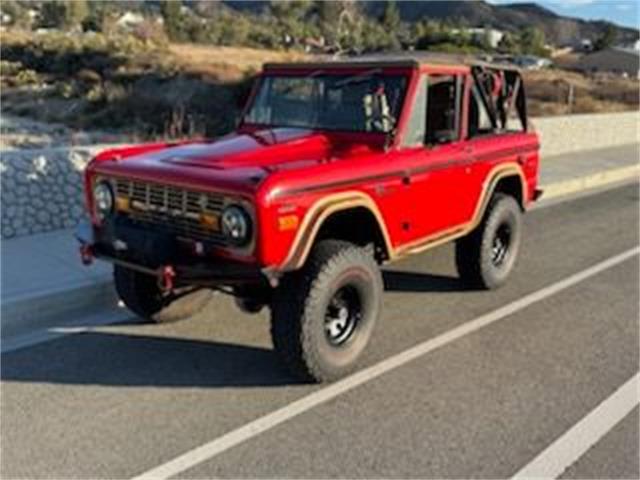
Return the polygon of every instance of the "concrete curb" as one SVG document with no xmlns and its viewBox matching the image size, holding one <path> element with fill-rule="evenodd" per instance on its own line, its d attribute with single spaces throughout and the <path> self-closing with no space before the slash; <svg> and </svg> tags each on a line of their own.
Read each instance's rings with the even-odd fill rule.
<svg viewBox="0 0 640 480">
<path fill-rule="evenodd" d="M 640 178 L 640 164 L 630 166 L 602 171 L 595 174 L 541 186 L 543 190 L 542 200 L 548 200 L 568 195 L 579 192 L 595 189 L 636 177 Z"/>
<path fill-rule="evenodd" d="M 22 336 L 34 330 L 50 328 L 71 323 L 81 317 L 88 316 L 96 318 L 103 314 L 118 318 L 118 300 L 113 287 L 111 275 L 106 275 L 97 282 L 89 280 L 74 285 L 30 295 L 23 298 L 12 298 L 2 303 L 2 341 Z M 607 170 L 592 175 L 540 186 L 544 191 L 542 199 L 545 201 L 601 188 L 634 178 L 640 178 L 640 165 Z"/>
</svg>

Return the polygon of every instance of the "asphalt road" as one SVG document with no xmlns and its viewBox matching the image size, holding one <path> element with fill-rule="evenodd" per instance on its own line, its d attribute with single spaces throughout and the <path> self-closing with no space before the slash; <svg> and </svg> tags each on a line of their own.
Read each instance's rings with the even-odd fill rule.
<svg viewBox="0 0 640 480">
<path fill-rule="evenodd" d="M 227 299 L 219 295 L 206 311 L 186 321 L 167 325 L 140 325 L 135 320 L 64 337 L 1 355 L 1 478 L 129 478 L 152 470 L 185 453 L 177 475 L 186 478 L 301 477 L 508 478 L 546 451 L 566 453 L 553 446 L 607 400 L 639 372 L 639 260 L 636 254 L 578 280 L 573 275 L 639 245 L 638 185 L 631 185 L 541 208 L 527 214 L 525 238 L 519 263 L 509 285 L 496 292 L 463 291 L 455 276 L 450 245 L 386 268 L 384 314 L 364 363 L 366 367 L 393 357 L 428 340 L 448 337 L 502 306 L 532 298 L 530 294 L 569 278 L 576 280 L 469 332 L 342 393 L 326 399 L 260 434 L 250 428 L 246 440 L 212 456 L 209 450 L 192 451 L 279 408 L 291 412 L 291 402 L 328 391 L 326 386 L 301 385 L 281 370 L 271 350 L 266 312 L 253 317 L 238 313 Z M 562 478 L 640 478 L 638 403 L 562 471 Z M 580 439 L 593 432 L 593 423 L 588 420 Z"/>
</svg>

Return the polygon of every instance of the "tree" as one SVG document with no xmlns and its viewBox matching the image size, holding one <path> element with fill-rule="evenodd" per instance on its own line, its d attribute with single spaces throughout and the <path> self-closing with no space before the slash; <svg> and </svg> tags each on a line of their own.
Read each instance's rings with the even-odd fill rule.
<svg viewBox="0 0 640 480">
<path fill-rule="evenodd" d="M 498 51 L 505 53 L 516 54 L 521 53 L 521 49 L 516 36 L 506 31 L 498 45 Z"/>
<path fill-rule="evenodd" d="M 16 2 L 12 0 L 3 0 L 0 3 L 0 11 L 4 14 L 9 15 L 11 25 L 23 28 L 30 28 L 31 24 L 31 20 L 27 12 L 27 9 L 20 5 Z"/>
<path fill-rule="evenodd" d="M 366 51 L 377 51 L 385 48 L 388 39 L 387 33 L 379 22 L 373 21 L 368 21 L 364 20 L 362 24 L 361 35 L 361 42 L 362 48 Z"/>
<path fill-rule="evenodd" d="M 182 4 L 181 0 L 162 0 L 160 3 L 160 10 L 164 23 L 166 32 L 170 39 L 179 41 L 184 40 L 184 22 L 183 15 L 181 10 Z"/>
<path fill-rule="evenodd" d="M 287 47 L 299 41 L 306 34 L 305 22 L 305 18 L 312 5 L 309 0 L 294 0 L 288 1 L 276 0 L 272 0 L 270 4 L 270 11 L 277 24 L 280 37 Z"/>
<path fill-rule="evenodd" d="M 340 18 L 345 6 L 342 1 L 319 1 L 315 3 L 318 19 L 318 24 L 321 34 L 324 38 L 326 46 L 334 46 L 339 43 Z"/>
<path fill-rule="evenodd" d="M 393 0 L 387 0 L 382 16 L 380 19 L 381 24 L 385 31 L 386 36 L 383 48 L 395 50 L 400 47 L 400 42 L 398 38 L 401 28 L 401 21 L 400 16 L 396 2 Z"/>
<path fill-rule="evenodd" d="M 610 47 L 616 42 L 617 36 L 617 32 L 614 26 L 608 23 L 604 31 L 594 43 L 594 50 L 602 50 Z"/>
<path fill-rule="evenodd" d="M 65 2 L 66 6 L 66 12 L 65 19 L 66 17 L 67 28 L 81 29 L 82 22 L 87 18 L 89 14 L 89 10 L 88 5 L 86 0 L 68 0 Z"/>
<path fill-rule="evenodd" d="M 396 34 L 400 26 L 401 22 L 399 11 L 395 0 L 386 0 L 385 7 L 381 19 L 380 18 L 382 25 L 389 34 Z"/>
<path fill-rule="evenodd" d="M 49 28 L 61 28 L 64 26 L 65 12 L 65 8 L 63 2 L 59 1 L 50 1 L 43 4 L 41 12 L 41 20 L 44 27 Z"/>
<path fill-rule="evenodd" d="M 524 53 L 542 56 L 547 56 L 549 52 L 545 44 L 545 36 L 543 31 L 535 27 L 528 27 L 523 29 L 519 37 L 519 42 L 522 52 Z"/>
<path fill-rule="evenodd" d="M 89 13 L 88 6 L 86 0 L 57 0 L 44 2 L 41 13 L 43 25 L 48 28 L 73 29 L 81 29 L 82 23 L 87 17 Z"/>
<path fill-rule="evenodd" d="M 430 21 L 421 21 L 416 24 L 414 28 L 415 47 L 422 50 L 428 49 L 431 46 L 447 41 L 449 36 L 440 22 L 428 20 Z"/>
</svg>

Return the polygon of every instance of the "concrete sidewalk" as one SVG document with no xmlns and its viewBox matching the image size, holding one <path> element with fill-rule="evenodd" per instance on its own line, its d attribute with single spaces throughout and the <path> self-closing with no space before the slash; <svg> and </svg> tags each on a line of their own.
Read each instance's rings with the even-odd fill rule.
<svg viewBox="0 0 640 480">
<path fill-rule="evenodd" d="M 540 184 L 544 190 L 543 200 L 594 188 L 621 181 L 634 176 L 638 176 L 640 172 L 640 144 L 626 145 L 597 150 L 578 152 L 542 158 L 540 173 Z"/>
<path fill-rule="evenodd" d="M 73 230 L 60 230 L 58 231 L 6 240 L 1 242 L 1 322 L 3 338 L 20 333 L 33 327 L 79 313 L 83 313 L 88 308 L 94 309 L 115 308 L 118 304 L 111 282 L 111 266 L 103 262 L 98 262 L 88 268 L 81 264 L 78 249 L 78 245 L 73 235 Z"/>
<path fill-rule="evenodd" d="M 95 313 L 99 311 L 116 313 L 117 299 L 111 282 L 111 266 L 103 262 L 97 262 L 89 267 L 82 266 L 78 253 L 77 244 L 70 229 L 2 241 L 1 256 L 1 302 L 2 313 L 1 322 L 3 339 L 36 329 L 66 323 L 65 320 Z M 542 160 L 540 183 L 545 192 L 542 199 L 548 199 L 598 187 L 636 177 L 640 171 L 640 145 L 634 144 L 625 146 L 549 157 Z"/>
</svg>

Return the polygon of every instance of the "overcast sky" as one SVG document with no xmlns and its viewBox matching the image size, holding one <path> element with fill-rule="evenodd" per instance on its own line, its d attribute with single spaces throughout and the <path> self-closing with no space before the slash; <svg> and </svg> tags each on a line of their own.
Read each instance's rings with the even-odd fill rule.
<svg viewBox="0 0 640 480">
<path fill-rule="evenodd" d="M 599 19 L 607 20 L 620 25 L 639 28 L 639 0 L 525 0 L 488 0 L 492 3 L 514 3 L 518 2 L 531 3 L 532 1 L 561 15 L 577 17 L 590 20 Z"/>
</svg>

